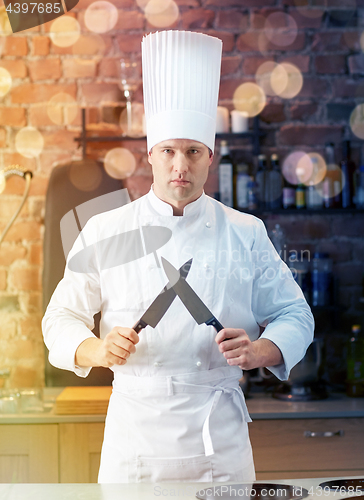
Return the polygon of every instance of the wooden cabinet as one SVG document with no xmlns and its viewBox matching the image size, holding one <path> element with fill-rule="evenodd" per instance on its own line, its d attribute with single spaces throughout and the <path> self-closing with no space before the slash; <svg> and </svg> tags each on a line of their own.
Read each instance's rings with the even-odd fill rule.
<svg viewBox="0 0 364 500">
<path fill-rule="evenodd" d="M 47 483 L 58 482 L 58 424 L 46 424 L 32 425 L 20 424 L 18 425 L 0 425 L 0 482 L 5 483 Z"/>
<path fill-rule="evenodd" d="M 257 476 L 259 480 L 272 479 L 314 477 L 338 477 L 364 474 L 364 418 L 333 419 L 297 419 L 275 420 L 257 420 L 248 425 L 252 444 Z M 306 437 L 306 433 L 315 433 L 313 437 Z"/>
<path fill-rule="evenodd" d="M 60 468 L 60 483 L 96 483 L 97 481 L 104 430 L 104 423 L 59 423 L 59 430 Z"/>
</svg>

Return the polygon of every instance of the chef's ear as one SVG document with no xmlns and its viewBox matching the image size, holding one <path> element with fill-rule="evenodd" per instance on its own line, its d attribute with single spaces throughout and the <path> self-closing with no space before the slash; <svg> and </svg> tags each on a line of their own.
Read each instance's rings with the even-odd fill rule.
<svg viewBox="0 0 364 500">
<path fill-rule="evenodd" d="M 214 154 L 210 148 L 209 149 L 209 167 L 212 164 L 213 160 Z"/>
<path fill-rule="evenodd" d="M 152 164 L 152 158 L 151 160 L 152 152 L 153 148 L 151 148 L 151 149 L 148 153 L 148 160 L 149 164 L 153 165 Z"/>
</svg>

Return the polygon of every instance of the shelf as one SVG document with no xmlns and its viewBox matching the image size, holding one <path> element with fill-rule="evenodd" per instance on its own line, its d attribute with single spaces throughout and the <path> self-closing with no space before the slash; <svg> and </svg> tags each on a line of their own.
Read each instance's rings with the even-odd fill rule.
<svg viewBox="0 0 364 500">
<path fill-rule="evenodd" d="M 265 215 L 337 215 L 362 214 L 364 213 L 364 209 L 348 208 L 342 208 L 320 209 L 293 209 L 277 209 L 273 210 L 265 209 L 259 209 L 250 211 L 245 209 L 241 209 L 237 208 L 237 210 L 245 213 L 258 216 Z"/>
</svg>

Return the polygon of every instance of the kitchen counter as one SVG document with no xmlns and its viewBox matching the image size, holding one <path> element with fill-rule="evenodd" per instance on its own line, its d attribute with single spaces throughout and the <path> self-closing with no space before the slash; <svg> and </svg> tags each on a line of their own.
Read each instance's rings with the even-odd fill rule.
<svg viewBox="0 0 364 500">
<path fill-rule="evenodd" d="M 269 394 L 259 393 L 253 393 L 246 400 L 249 412 L 253 420 L 319 418 L 345 418 L 364 417 L 364 398 L 350 398 L 343 394 L 333 393 L 326 399 L 317 401 L 299 402 L 288 402 L 275 399 Z M 105 418 L 105 414 L 95 415 L 55 415 L 53 405 L 55 398 L 62 390 L 61 388 L 44 388 L 44 395 L 46 412 L 34 414 L 29 413 L 9 414 L 0 414 L 0 424 L 24 424 L 53 423 L 104 422 Z"/>
<path fill-rule="evenodd" d="M 222 483 L 212 485 L 205 483 L 196 483 L 150 484 L 118 484 L 114 485 L 80 484 L 0 484 L 0 500 L 51 500 L 137 500 L 150 500 L 154 498 L 182 498 L 186 500 L 196 500 L 195 492 L 208 487 L 219 487 Z M 319 484 L 332 478 L 316 478 L 312 479 L 299 479 L 277 480 L 271 481 L 277 484 L 286 484 L 306 488 L 309 492 L 307 499 L 318 499 L 323 497 L 328 500 L 336 500 L 353 496 L 353 494 L 322 490 Z M 230 498 L 246 498 L 237 495 Z M 236 483 L 224 483 L 228 485 Z"/>
</svg>

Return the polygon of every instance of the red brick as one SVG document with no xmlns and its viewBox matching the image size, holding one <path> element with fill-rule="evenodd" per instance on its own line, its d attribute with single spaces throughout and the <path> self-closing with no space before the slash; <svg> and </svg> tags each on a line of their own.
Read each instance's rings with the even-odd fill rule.
<svg viewBox="0 0 364 500">
<path fill-rule="evenodd" d="M 122 100 L 122 93 L 120 89 L 117 84 L 101 83 L 90 83 L 81 85 L 81 94 L 88 104 L 92 103 L 111 102 L 118 102 Z"/>
<path fill-rule="evenodd" d="M 199 7 L 200 5 L 200 4 L 199 0 L 175 0 L 175 1 L 178 6 L 189 7 Z"/>
<path fill-rule="evenodd" d="M 240 65 L 242 60 L 242 56 L 233 56 L 229 57 L 224 57 L 222 58 L 221 71 L 221 75 L 233 74 L 237 71 Z"/>
<path fill-rule="evenodd" d="M 2 67 L 6 69 L 10 74 L 13 78 L 25 78 L 27 75 L 27 68 L 24 62 L 20 60 L 0 60 L 0 67 Z"/>
<path fill-rule="evenodd" d="M 255 75 L 259 67 L 264 63 L 272 60 L 271 58 L 263 57 L 244 57 L 243 60 L 243 74 L 246 75 Z"/>
<path fill-rule="evenodd" d="M 6 270 L 0 269 L 0 290 L 6 290 L 7 286 L 7 274 Z"/>
<path fill-rule="evenodd" d="M 254 31 L 255 32 L 250 31 L 245 33 L 240 36 L 237 42 L 237 49 L 242 52 L 259 51 L 272 50 L 276 50 L 277 46 L 275 44 L 268 40 L 263 31 L 258 32 Z M 303 50 L 305 47 L 305 33 L 298 33 L 296 38 L 291 45 L 283 48 L 286 50 Z"/>
<path fill-rule="evenodd" d="M 0 147 L 5 148 L 7 144 L 7 134 L 5 129 L 0 127 Z"/>
<path fill-rule="evenodd" d="M 63 62 L 63 76 L 66 78 L 88 78 L 96 76 L 97 63 L 95 60 L 77 59 L 64 59 Z"/>
<path fill-rule="evenodd" d="M 243 13 L 238 10 L 228 9 L 230 10 L 223 10 L 217 12 L 216 22 L 215 24 L 217 28 L 224 30 L 228 29 L 229 30 L 240 30 L 238 31 L 246 30 L 248 26 L 248 14 Z"/>
<path fill-rule="evenodd" d="M 302 103 L 297 103 L 293 104 L 290 108 L 290 115 L 292 120 L 299 120 L 304 121 L 310 118 L 316 114 L 318 109 L 318 105 L 315 103 L 309 102 L 306 102 Z"/>
<path fill-rule="evenodd" d="M 111 78 L 115 78 L 119 75 L 117 75 L 117 70 L 118 62 L 120 58 L 118 57 L 114 57 L 112 58 L 102 58 L 98 66 L 98 75 L 104 77 Z"/>
<path fill-rule="evenodd" d="M 351 74 L 363 74 L 364 72 L 364 55 L 362 54 L 359 54 L 355 55 L 349 56 L 348 61 L 349 69 Z"/>
<path fill-rule="evenodd" d="M 325 12 L 324 10 L 315 9 L 315 16 L 311 15 L 312 13 L 312 9 L 308 9 L 300 8 L 300 9 L 288 11 L 295 21 L 298 29 L 318 29 L 322 26 L 323 19 Z"/>
<path fill-rule="evenodd" d="M 183 29 L 191 30 L 200 29 L 205 29 L 212 28 L 213 26 L 215 16 L 215 12 L 211 10 L 203 9 L 189 9 L 189 10 L 181 14 L 182 21 L 182 25 Z"/>
<path fill-rule="evenodd" d="M 122 34 L 117 36 L 116 37 L 116 41 L 118 45 L 120 51 L 127 53 L 139 52 L 141 49 L 141 44 L 142 36 L 141 34 L 135 35 L 137 34 Z"/>
<path fill-rule="evenodd" d="M 43 132 L 43 136 L 45 143 L 44 142 L 45 149 L 60 149 L 69 151 L 73 151 L 78 147 L 77 142 L 73 139 L 79 136 L 79 132 L 72 132 L 68 130 L 60 129 L 61 130 L 45 131 Z"/>
<path fill-rule="evenodd" d="M 36 127 L 40 127 L 54 125 L 54 123 L 49 117 L 47 111 L 47 104 L 35 104 L 30 106 L 28 113 L 29 124 Z"/>
<path fill-rule="evenodd" d="M 299 97 L 311 97 L 315 98 L 320 97 L 321 99 L 328 96 L 330 91 L 330 87 L 328 81 L 323 79 L 315 78 L 305 77 L 303 81 L 303 86 L 300 92 Z"/>
<path fill-rule="evenodd" d="M 9 245 L 3 245 L 0 249 L 0 265 L 8 267 L 9 266 L 16 260 L 24 258 L 26 254 L 26 250 L 25 248 L 21 246 Z"/>
<path fill-rule="evenodd" d="M 348 78 L 335 78 L 332 83 L 333 87 L 333 97 L 339 97 L 343 98 L 347 97 L 351 98 L 356 97 L 364 97 L 364 82 L 356 80 L 352 80 Z"/>
<path fill-rule="evenodd" d="M 342 47 L 346 47 L 350 49 L 350 50 L 357 51 L 361 52 L 362 50 L 360 41 L 361 39 L 361 33 L 357 32 L 354 32 L 348 31 L 344 33 L 343 32 L 341 41 Z"/>
<path fill-rule="evenodd" d="M 46 150 L 39 156 L 40 172 L 43 174 L 49 176 L 51 172 L 54 167 L 60 164 L 64 164 L 72 160 L 72 151 L 67 151 L 63 152 Z"/>
<path fill-rule="evenodd" d="M 346 73 L 346 59 L 344 55 L 331 54 L 330 56 L 324 55 L 320 56 L 320 55 L 316 56 L 315 61 L 315 69 L 318 74 L 342 74 Z"/>
<path fill-rule="evenodd" d="M 5 41 L 2 56 L 27 56 L 28 52 L 27 38 L 22 36 L 22 37 L 12 35 L 5 37 Z"/>
<path fill-rule="evenodd" d="M 308 55 L 294 55 L 292 56 L 285 56 L 281 59 L 277 59 L 279 60 L 276 62 L 283 63 L 289 63 L 295 65 L 301 72 L 302 73 L 308 73 L 310 70 L 310 56 Z"/>
<path fill-rule="evenodd" d="M 112 4 L 119 9 L 135 7 L 135 0 L 113 0 Z M 75 9 L 72 9 L 72 12 L 77 9 L 77 10 L 81 10 L 85 9 L 95 2 L 93 1 L 95 0 L 80 0 Z"/>
<path fill-rule="evenodd" d="M 275 4 L 275 0 L 205 0 L 204 6 L 208 7 L 210 6 L 233 7 L 241 7 L 239 8 L 267 6 Z"/>
<path fill-rule="evenodd" d="M 35 221 L 28 220 L 24 221 L 20 220 L 15 222 L 10 229 L 5 238 L 6 241 L 15 241 L 13 242 L 29 241 L 40 240 L 41 236 L 42 225 Z"/>
<path fill-rule="evenodd" d="M 113 44 L 111 36 L 101 35 L 91 33 L 89 34 L 82 34 L 77 41 L 72 46 L 68 47 L 59 47 L 53 44 L 51 46 L 51 53 L 59 55 L 105 55 L 112 51 Z"/>
<path fill-rule="evenodd" d="M 320 32 L 314 34 L 311 46 L 311 51 L 322 52 L 328 52 L 326 51 L 334 52 L 343 50 L 342 39 L 342 32 L 340 31 L 334 32 L 336 31 L 329 31 L 327 32 Z"/>
<path fill-rule="evenodd" d="M 285 106 L 283 104 L 273 103 L 268 103 L 263 110 L 260 115 L 261 120 L 266 123 L 275 123 L 282 122 L 286 120 L 285 110 Z"/>
<path fill-rule="evenodd" d="M 222 31 L 217 31 L 210 30 L 206 31 L 206 35 L 207 34 L 221 39 L 223 43 L 223 49 L 222 47 L 223 52 L 230 52 L 234 50 L 235 46 L 235 38 L 233 34 Z"/>
<path fill-rule="evenodd" d="M 231 100 L 234 93 L 238 86 L 245 82 L 249 80 L 248 79 L 236 78 L 232 79 L 232 78 L 229 79 L 224 79 L 221 81 L 219 95 L 219 100 L 223 100 L 226 99 Z"/>
<path fill-rule="evenodd" d="M 76 98 L 77 89 L 75 84 L 42 84 L 26 83 L 12 89 L 11 94 L 11 102 L 16 103 L 35 103 L 46 102 L 52 97 L 56 94 L 63 92 L 70 94 L 72 97 Z"/>
<path fill-rule="evenodd" d="M 30 264 L 37 265 L 41 265 L 43 261 L 43 247 L 42 243 L 35 243 L 30 245 L 28 259 Z"/>
<path fill-rule="evenodd" d="M 308 126 L 300 125 L 286 125 L 281 128 L 279 134 L 279 144 L 294 146 L 301 145 L 310 146 L 319 145 L 329 142 L 336 143 L 342 141 L 342 127 L 337 126 L 315 125 L 306 125 Z"/>
<path fill-rule="evenodd" d="M 59 79 L 62 75 L 61 68 L 61 62 L 59 58 L 54 59 L 46 58 L 42 59 L 31 61 L 30 60 L 28 64 L 31 81 L 48 80 L 55 80 Z"/>
<path fill-rule="evenodd" d="M 50 44 L 50 38 L 47 36 L 36 36 L 32 38 L 32 55 L 39 56 L 46 56 L 49 54 Z"/>
<path fill-rule="evenodd" d="M 47 22 L 42 25 L 42 31 L 46 33 L 50 33 L 51 31 L 52 25 L 54 21 L 55 20 L 50 20 L 52 21 Z M 75 19 L 77 18 L 77 15 L 73 10 L 66 14 L 64 15 Z"/>
<path fill-rule="evenodd" d="M 139 11 L 125 11 L 119 10 L 119 15 L 118 20 L 113 30 L 143 30 L 145 17 L 143 13 Z"/>
</svg>

